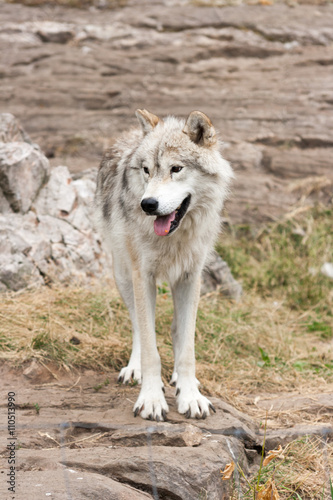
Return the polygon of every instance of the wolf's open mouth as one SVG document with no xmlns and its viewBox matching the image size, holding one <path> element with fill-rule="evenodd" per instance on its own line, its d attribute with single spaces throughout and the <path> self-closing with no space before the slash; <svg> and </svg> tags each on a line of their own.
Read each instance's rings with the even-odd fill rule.
<svg viewBox="0 0 333 500">
<path fill-rule="evenodd" d="M 165 236 L 172 233 L 178 226 L 180 222 L 184 216 L 188 208 L 190 203 L 191 195 L 188 195 L 181 204 L 175 211 L 170 214 L 163 216 L 157 216 L 154 222 L 154 229 L 155 233 L 159 236 Z"/>
</svg>

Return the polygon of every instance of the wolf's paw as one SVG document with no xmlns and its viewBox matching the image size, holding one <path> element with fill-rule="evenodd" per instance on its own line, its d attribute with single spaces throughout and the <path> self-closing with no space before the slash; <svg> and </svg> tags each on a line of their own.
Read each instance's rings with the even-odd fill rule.
<svg viewBox="0 0 333 500">
<path fill-rule="evenodd" d="M 131 381 L 135 381 L 140 384 L 141 384 L 141 370 L 140 368 L 130 364 L 129 365 L 121 369 L 121 370 L 118 377 L 118 382 L 120 383 L 127 384 L 131 382 Z"/>
<path fill-rule="evenodd" d="M 177 383 L 177 389 L 176 393 L 177 397 L 178 412 L 181 414 L 185 414 L 185 418 L 191 418 L 204 419 L 210 415 L 210 410 L 216 412 L 215 408 L 209 400 L 204 396 L 200 392 L 197 387 L 196 379 L 193 384 L 183 384 L 181 385 Z"/>
<path fill-rule="evenodd" d="M 176 386 L 177 381 L 178 377 L 178 375 L 176 371 L 173 371 L 172 376 L 169 383 L 172 386 Z"/>
<path fill-rule="evenodd" d="M 151 388 L 146 389 L 142 388 L 137 401 L 136 402 L 133 409 L 135 418 L 138 414 L 144 419 L 160 421 L 167 421 L 167 413 L 169 409 L 164 396 L 163 391 L 163 387 L 155 389 Z"/>
</svg>

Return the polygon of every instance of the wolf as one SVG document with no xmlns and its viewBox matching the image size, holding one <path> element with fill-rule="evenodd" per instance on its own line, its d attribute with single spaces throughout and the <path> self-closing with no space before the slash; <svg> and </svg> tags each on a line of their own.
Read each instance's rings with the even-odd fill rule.
<svg viewBox="0 0 333 500">
<path fill-rule="evenodd" d="M 217 134 L 209 118 L 200 111 L 192 111 L 185 121 L 172 116 L 161 119 L 147 110 L 138 109 L 136 113 L 140 126 L 122 134 L 113 147 L 106 151 L 99 168 L 95 200 L 99 230 L 112 254 L 114 277 L 120 293 L 129 311 L 133 332 L 132 352 L 127 366 L 121 369 L 118 380 L 124 383 L 135 380 L 141 383 L 141 390 L 133 409 L 134 414 L 150 420 L 162 421 L 167 419 L 168 406 L 164 394 L 164 389 L 161 377 L 161 363 L 156 344 L 155 323 L 156 279 L 168 280 L 172 292 L 174 313 L 171 329 L 173 342 L 174 368 L 170 384 L 176 386 L 177 405 L 179 413 L 189 418 L 206 418 L 214 408 L 210 401 L 200 393 L 195 373 L 195 356 L 194 341 L 197 309 L 199 300 L 201 274 L 219 232 L 221 223 L 221 212 L 234 174 L 231 167 L 221 154 Z"/>
</svg>

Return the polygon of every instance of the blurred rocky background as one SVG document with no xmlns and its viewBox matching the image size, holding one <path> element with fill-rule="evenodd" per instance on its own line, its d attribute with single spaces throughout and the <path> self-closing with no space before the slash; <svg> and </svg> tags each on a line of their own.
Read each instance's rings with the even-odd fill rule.
<svg viewBox="0 0 333 500">
<path fill-rule="evenodd" d="M 224 154 L 233 163 L 237 176 L 228 210 L 231 223 L 256 223 L 273 219 L 290 210 L 304 195 L 308 204 L 316 200 L 327 202 L 332 196 L 333 116 L 333 81 L 332 76 L 333 10 L 329 2 L 274 3 L 270 0 L 263 0 L 256 5 L 228 5 L 223 1 L 165 0 L 85 2 L 60 0 L 48 4 L 40 0 L 25 1 L 35 6 L 1 3 L 0 48 L 0 105 L 2 110 L 15 114 L 34 142 L 38 143 L 53 166 L 66 165 L 73 174 L 98 165 L 103 150 L 112 143 L 119 133 L 136 124 L 135 109 L 144 107 L 159 115 L 175 114 L 186 117 L 191 110 L 200 109 L 211 118 L 225 144 Z M 82 9 L 67 7 L 83 5 Z"/>
</svg>

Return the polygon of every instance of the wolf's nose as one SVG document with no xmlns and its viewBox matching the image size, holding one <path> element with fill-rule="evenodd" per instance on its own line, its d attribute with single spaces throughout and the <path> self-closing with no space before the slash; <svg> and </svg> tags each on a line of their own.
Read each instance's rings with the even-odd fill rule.
<svg viewBox="0 0 333 500">
<path fill-rule="evenodd" d="M 146 198 L 141 201 L 141 206 L 144 211 L 149 214 L 152 214 L 157 210 L 158 206 L 158 200 L 157 200 L 154 198 Z"/>
</svg>

